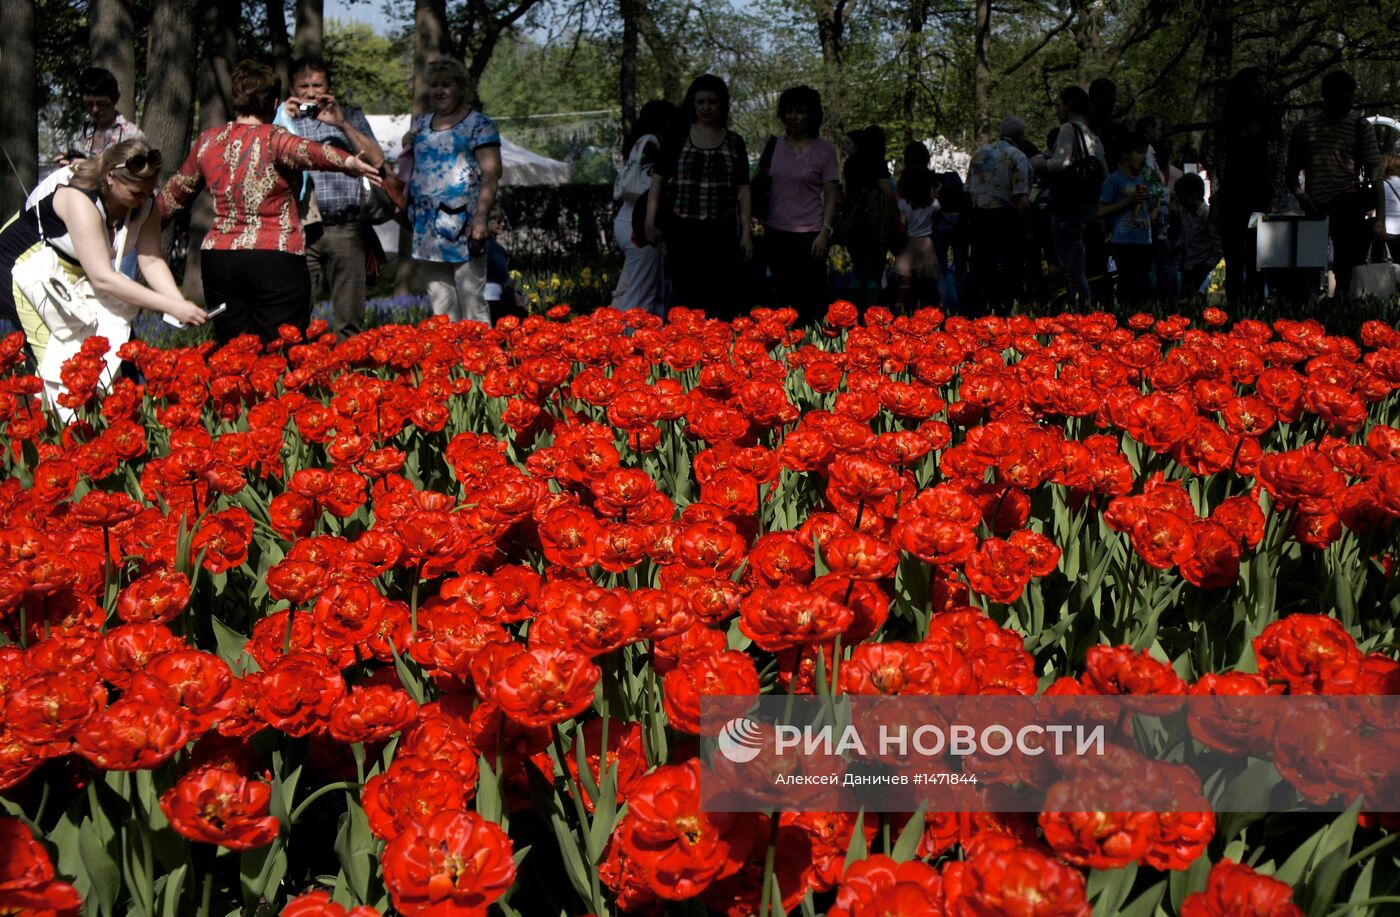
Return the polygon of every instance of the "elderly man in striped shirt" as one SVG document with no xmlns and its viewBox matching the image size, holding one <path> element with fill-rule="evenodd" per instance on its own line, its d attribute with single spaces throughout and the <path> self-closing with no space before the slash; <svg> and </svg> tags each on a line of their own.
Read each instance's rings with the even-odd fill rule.
<svg viewBox="0 0 1400 917">
<path fill-rule="evenodd" d="M 1362 114 L 1353 110 L 1357 84 L 1350 74 L 1340 70 L 1328 73 L 1322 80 L 1323 110 L 1301 120 L 1291 135 L 1286 170 L 1287 185 L 1307 214 L 1328 217 L 1338 295 L 1346 295 L 1353 267 L 1367 259 L 1366 247 L 1376 239 L 1384 246 L 1384 186 L 1382 160 L 1373 128 Z M 1374 209 L 1382 219 L 1372 219 L 1367 215 Z M 1369 190 L 1362 185 L 1363 176 L 1372 183 Z"/>
</svg>

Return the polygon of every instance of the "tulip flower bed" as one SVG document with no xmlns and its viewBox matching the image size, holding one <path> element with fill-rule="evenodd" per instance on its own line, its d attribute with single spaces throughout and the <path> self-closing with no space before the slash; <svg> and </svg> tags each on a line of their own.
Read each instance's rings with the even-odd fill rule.
<svg viewBox="0 0 1400 917">
<path fill-rule="evenodd" d="M 1372 321 L 1355 341 L 1308 322 L 1134 317 L 899 318 L 838 303 L 805 338 L 782 310 L 722 324 L 676 309 L 669 324 L 608 311 L 571 319 L 565 308 L 493 329 L 441 320 L 378 328 L 340 344 L 328 335 L 177 350 L 125 345 L 146 381 L 95 394 L 99 338 L 64 370 L 78 419 L 64 428 L 37 406 L 14 334 L 0 346 L 4 478 L 0 498 L 0 914 L 632 914 L 1271 915 L 1397 912 L 1400 868 L 1393 815 L 1256 813 L 720 814 L 699 808 L 699 698 L 727 694 L 1136 694 L 1400 694 L 1395 561 L 1400 503 L 1400 331 Z"/>
</svg>

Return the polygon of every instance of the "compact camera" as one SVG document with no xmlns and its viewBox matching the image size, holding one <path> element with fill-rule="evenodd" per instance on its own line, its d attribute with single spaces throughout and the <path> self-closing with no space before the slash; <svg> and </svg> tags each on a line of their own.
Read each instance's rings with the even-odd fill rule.
<svg viewBox="0 0 1400 917">
<path fill-rule="evenodd" d="M 302 117 L 315 118 L 318 116 L 320 109 L 320 104 L 312 102 L 303 102 L 298 104 L 298 109 Z"/>
</svg>

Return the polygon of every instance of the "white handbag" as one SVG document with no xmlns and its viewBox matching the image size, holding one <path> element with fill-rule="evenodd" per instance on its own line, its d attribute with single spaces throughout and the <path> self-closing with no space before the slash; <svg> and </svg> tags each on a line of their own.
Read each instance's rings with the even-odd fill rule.
<svg viewBox="0 0 1400 917">
<path fill-rule="evenodd" d="M 1384 262 L 1371 261 L 1375 246 L 1374 242 L 1367 254 L 1367 262 L 1354 268 L 1351 276 L 1348 293 L 1351 298 L 1373 297 L 1385 300 L 1393 299 L 1400 294 L 1400 266 L 1393 262 L 1387 245 L 1381 243 L 1380 247 L 1384 254 Z"/>
<path fill-rule="evenodd" d="M 36 207 L 36 220 L 41 241 L 39 246 L 15 264 L 11 273 L 13 283 L 34 308 L 52 336 L 59 341 L 70 341 L 83 336 L 96 326 L 100 304 L 90 283 L 79 266 L 66 264 L 46 237 L 40 216 Z"/>
</svg>

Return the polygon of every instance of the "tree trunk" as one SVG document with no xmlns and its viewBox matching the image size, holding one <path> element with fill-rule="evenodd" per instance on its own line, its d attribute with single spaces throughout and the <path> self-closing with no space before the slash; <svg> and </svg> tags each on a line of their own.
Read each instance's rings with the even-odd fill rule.
<svg viewBox="0 0 1400 917">
<path fill-rule="evenodd" d="M 415 0 L 414 11 L 413 95 L 413 115 L 421 114 L 430 108 L 427 86 L 424 76 L 426 65 L 431 61 L 450 52 L 450 42 L 448 30 L 445 0 Z"/>
<path fill-rule="evenodd" d="M 107 68 L 116 78 L 121 95 L 116 108 L 129 120 L 136 120 L 135 96 L 136 92 L 134 27 L 128 0 L 91 0 L 89 7 L 90 53 L 92 66 Z"/>
<path fill-rule="evenodd" d="M 160 76 L 148 82 L 141 127 L 151 145 L 163 152 L 163 179 L 179 168 L 189 148 L 194 96 L 194 64 L 197 41 L 192 0 L 152 0 L 147 56 L 149 72 Z"/>
<path fill-rule="evenodd" d="M 975 132 L 979 141 L 990 138 L 991 126 L 990 91 L 991 76 L 990 53 L 991 19 L 991 0 L 976 0 L 975 17 L 976 21 L 974 87 Z"/>
<path fill-rule="evenodd" d="M 200 103 L 199 127 L 203 130 L 225 123 L 232 118 L 231 73 L 238 58 L 237 38 L 242 9 L 240 0 L 201 0 L 204 51 L 199 83 Z M 213 218 L 213 208 L 208 194 L 200 194 L 191 210 L 188 258 L 183 287 L 187 296 L 202 295 L 202 279 L 199 256 L 200 246 Z"/>
<path fill-rule="evenodd" d="M 481 78 L 499 42 L 503 29 L 493 21 L 480 27 L 480 38 L 469 48 L 464 48 L 467 70 L 473 86 L 479 86 Z"/>
<path fill-rule="evenodd" d="M 542 0 L 514 0 L 514 6 L 504 8 L 498 13 L 482 3 L 471 4 L 456 43 L 474 84 L 478 84 L 503 35 L 518 22 Z"/>
<path fill-rule="evenodd" d="M 1216 121 L 1223 116 L 1225 94 L 1233 63 L 1234 25 L 1229 5 L 1225 0 L 1209 0 L 1204 14 L 1207 18 L 1206 33 L 1192 107 L 1192 122 Z M 1194 130 L 1190 135 L 1191 146 L 1199 158 L 1208 153 L 1207 145 L 1214 135 L 1208 136 L 1204 130 Z"/>
<path fill-rule="evenodd" d="M 292 46 L 293 55 L 297 58 L 305 58 L 318 61 L 323 60 L 324 48 L 324 0 L 297 0 L 295 8 L 295 33 Z"/>
<path fill-rule="evenodd" d="M 412 115 L 416 116 L 430 109 L 425 72 L 427 63 L 450 52 L 445 0 L 415 0 L 414 12 L 413 91 Z M 395 296 L 411 295 L 421 289 L 411 252 L 412 233 L 406 226 L 400 228 L 398 252 L 396 260 L 394 291 Z"/>
<path fill-rule="evenodd" d="M 147 59 L 149 73 L 160 74 L 160 80 L 148 80 L 141 127 L 150 144 L 163 152 L 162 180 L 167 179 L 182 163 L 189 150 L 194 96 L 194 64 L 197 45 L 193 0 L 152 0 Z M 169 259 L 176 237 L 186 234 L 189 224 L 189 214 L 185 213 L 168 227 L 163 235 L 162 248 Z M 172 266 L 182 277 L 187 265 L 187 260 Z"/>
<path fill-rule="evenodd" d="M 923 34 L 928 14 L 928 0 L 910 0 L 907 21 L 907 44 L 905 50 L 905 77 L 901 103 L 901 108 L 905 130 L 912 133 L 918 97 L 918 91 L 924 57 L 923 50 Z"/>
<path fill-rule="evenodd" d="M 638 111 L 637 98 L 637 62 L 639 46 L 637 18 L 638 0 L 619 0 L 619 11 L 622 22 L 622 35 L 619 65 L 619 95 L 621 110 L 621 124 L 623 136 L 627 136 L 635 125 Z"/>
<path fill-rule="evenodd" d="M 846 0 L 819 0 L 814 6 L 818 34 L 822 55 L 822 90 L 825 132 L 831 137 L 839 138 L 844 134 L 846 117 L 844 69 L 844 25 Z"/>
<path fill-rule="evenodd" d="M 662 92 L 663 97 L 677 104 L 682 101 L 682 67 L 670 42 L 658 26 L 643 0 L 637 0 L 636 8 L 638 29 L 650 50 L 661 73 Z"/>
<path fill-rule="evenodd" d="M 290 93 L 291 85 L 291 76 L 290 71 L 292 56 L 288 35 L 284 3 L 280 0 L 265 0 L 266 17 L 272 51 L 272 64 L 281 82 L 284 97 Z"/>
<path fill-rule="evenodd" d="M 35 55 L 35 0 L 18 0 L 7 5 L 4 29 L 0 31 L 0 81 L 6 88 L 6 104 L 0 107 L 0 146 L 8 160 L 0 164 L 0 220 L 6 220 L 19 209 L 37 181 L 38 137 Z"/>
<path fill-rule="evenodd" d="M 1076 0 L 1072 5 L 1075 15 L 1071 30 L 1078 53 L 1077 72 L 1077 82 L 1085 87 L 1095 78 L 1105 76 L 1100 67 L 1103 48 L 1100 19 L 1102 14 L 1101 5 L 1097 0 Z"/>
</svg>

